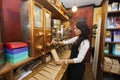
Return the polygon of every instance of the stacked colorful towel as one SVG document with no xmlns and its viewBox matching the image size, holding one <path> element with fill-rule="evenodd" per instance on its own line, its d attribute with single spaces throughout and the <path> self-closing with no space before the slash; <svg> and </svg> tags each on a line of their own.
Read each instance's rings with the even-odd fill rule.
<svg viewBox="0 0 120 80">
<path fill-rule="evenodd" d="M 8 42 L 10 43 L 6 43 L 5 45 L 6 49 L 5 47 L 6 57 L 7 61 L 14 63 L 17 63 L 22 61 L 28 58 L 29 57 L 28 54 L 29 56 L 28 47 L 27 43 L 21 42 Z"/>
</svg>

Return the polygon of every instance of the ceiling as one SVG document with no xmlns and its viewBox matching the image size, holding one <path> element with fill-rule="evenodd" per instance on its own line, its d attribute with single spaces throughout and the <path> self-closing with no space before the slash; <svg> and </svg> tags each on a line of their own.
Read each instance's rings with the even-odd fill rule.
<svg viewBox="0 0 120 80">
<path fill-rule="evenodd" d="M 95 6 L 99 6 L 103 0 L 61 0 L 59 1 L 63 2 L 64 7 L 67 8 L 71 8 L 74 4 L 78 7 L 88 5 L 94 4 Z"/>
</svg>

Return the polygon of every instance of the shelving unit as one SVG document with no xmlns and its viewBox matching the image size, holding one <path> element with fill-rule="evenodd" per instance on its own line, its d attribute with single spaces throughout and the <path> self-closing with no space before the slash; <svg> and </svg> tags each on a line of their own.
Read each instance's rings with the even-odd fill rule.
<svg viewBox="0 0 120 80">
<path fill-rule="evenodd" d="M 106 54 L 103 55 L 110 57 L 116 57 L 117 58 L 118 57 L 119 59 L 120 56 L 114 55 L 111 53 L 109 54 L 106 55 Z"/>
<path fill-rule="evenodd" d="M 120 17 L 119 15 L 120 11 L 119 10 L 113 11 L 108 11 L 108 4 L 112 4 L 114 2 L 119 2 L 119 0 L 105 0 L 102 6 L 103 10 L 102 17 L 101 36 L 100 45 L 101 43 L 100 47 L 99 56 L 98 71 L 97 76 L 97 80 L 104 80 L 104 76 L 107 75 L 109 75 L 109 77 L 112 77 L 111 80 L 118 80 L 120 77 L 119 78 L 120 73 L 118 72 L 111 71 L 111 70 L 112 69 L 114 68 L 113 65 L 116 65 L 114 64 L 110 64 L 112 65 L 108 67 L 110 68 L 109 71 L 104 69 L 105 65 L 104 67 L 105 63 L 107 67 L 108 65 L 104 62 L 104 60 L 105 62 L 104 57 L 107 57 L 110 58 L 113 62 L 113 58 L 115 60 L 118 60 L 120 64 L 120 55 L 119 57 L 119 55 L 115 55 L 113 52 L 115 43 L 116 44 L 120 44 L 120 40 L 116 41 L 115 40 L 115 33 L 113 32 L 118 31 L 120 32 L 120 28 L 115 28 L 117 27 L 113 28 L 113 26 L 111 29 L 111 24 L 113 24 L 113 23 L 109 21 L 108 23 L 108 18 Z M 108 50 L 106 54 L 104 51 L 106 49 L 105 45 L 109 45 L 107 47 Z M 110 31 L 110 37 L 107 33 L 107 31 Z M 114 24 L 118 24 L 120 23 L 116 23 Z M 119 64 L 116 64 L 117 65 L 115 66 L 119 65 Z M 110 25 L 107 25 L 108 24 Z"/>
<path fill-rule="evenodd" d="M 108 14 L 117 14 L 118 13 L 119 15 L 120 11 L 120 10 L 116 10 L 118 11 L 108 11 Z"/>
<path fill-rule="evenodd" d="M 11 70 L 12 70 L 20 66 L 25 64 L 30 61 L 34 59 L 35 58 L 29 58 L 25 60 L 16 64 L 10 63 L 11 62 L 6 62 L 5 66 L 0 70 L 0 75 L 10 71 Z"/>
<path fill-rule="evenodd" d="M 110 41 L 112 42 L 106 42 L 104 43 L 111 44 L 119 44 L 119 42 L 114 42 Z"/>
<path fill-rule="evenodd" d="M 112 30 L 110 31 L 115 30 L 120 30 L 120 28 L 115 29 L 117 28 L 108 28 L 110 29 L 106 29 L 106 31 L 109 31 Z"/>
<path fill-rule="evenodd" d="M 103 70 L 104 73 L 107 74 L 116 75 L 120 75 L 120 73 L 115 73 L 108 71 Z"/>
<path fill-rule="evenodd" d="M 61 4 L 61 9 L 56 8 L 56 6 L 47 0 L 21 0 L 16 4 L 20 4 L 19 5 L 16 7 L 20 9 L 20 5 L 21 5 L 22 6 L 23 10 L 21 8 L 21 11 L 18 11 L 17 15 L 21 15 L 19 17 L 20 19 L 22 15 L 23 20 L 22 18 L 21 21 L 23 21 L 24 24 L 21 23 L 22 26 L 24 26 L 23 32 L 24 34 L 21 36 L 23 37 L 21 41 L 27 42 L 29 44 L 30 48 L 30 57 L 27 59 L 16 64 L 10 63 L 11 62 L 6 62 L 6 63 L 2 69 L 0 69 L 0 77 L 3 76 L 8 80 L 13 80 L 14 78 L 14 71 L 18 68 L 30 62 L 36 60 L 34 59 L 40 58 L 42 59 L 42 63 L 39 68 L 40 69 L 42 69 L 46 64 L 47 66 L 46 57 L 46 56 L 49 52 L 50 54 L 51 47 L 50 43 L 52 38 L 51 31 L 51 23 L 52 19 L 59 19 L 63 22 L 68 21 L 69 19 L 68 15 L 64 7 L 63 8 Z M 37 19 L 36 18 L 35 12 L 35 8 L 36 6 L 38 10 L 41 10 L 41 15 L 37 15 L 40 16 L 41 16 L 41 20 L 42 20 L 40 25 L 37 23 L 35 23 Z M 60 75 L 59 78 L 62 78 L 63 74 L 66 70 L 67 66 L 65 64 L 63 67 L 64 70 L 61 69 Z M 22 5 L 21 4 L 25 2 L 28 1 L 28 3 L 24 5 Z M 3 11 L 3 9 L 4 8 L 0 7 L 1 11 Z M 7 27 L 2 25 L 6 30 Z M 8 40 L 4 38 L 5 41 L 3 42 L 6 42 Z M 16 26 L 13 26 L 13 30 L 15 28 Z M 63 47 L 64 46 L 59 46 L 59 48 Z M 31 75 L 35 72 L 34 71 L 33 69 L 33 73 L 29 75 Z M 68 57 L 70 55 L 67 55 L 67 59 Z M 3 38 L 3 37 L 4 36 L 0 37 Z M 35 71 L 37 69 L 36 67 Z M 2 5 L 4 5 L 3 3 Z M 48 19 L 49 17 L 49 21 Z M 41 25 L 42 23 L 42 27 Z M 18 34 L 20 34 L 19 32 Z M 23 12 L 23 15 L 22 13 Z M 48 22 L 50 23 L 47 23 Z"/>
<path fill-rule="evenodd" d="M 49 65 L 49 63 L 54 62 L 52 59 L 50 62 L 48 62 L 48 64 L 44 64 L 39 66 L 33 71 L 34 72 L 26 77 L 23 80 L 29 80 L 32 77 L 34 78 L 34 76 L 38 73 L 39 74 L 39 71 L 41 71 L 42 69 L 45 68 L 46 66 Z M 64 64 L 63 65 L 60 65 L 61 66 L 61 69 L 56 71 L 58 71 L 58 75 L 55 78 L 54 80 L 61 80 L 66 70 L 68 65 Z M 63 53 L 62 52 L 60 58 L 69 58 L 70 57 L 70 50 L 65 50 Z M 51 73 L 56 74 L 52 72 Z M 57 65 L 56 65 L 57 66 Z M 59 66 L 59 65 L 58 65 Z M 55 67 L 55 66 L 54 67 Z"/>
<path fill-rule="evenodd" d="M 63 11 L 62 11 L 59 9 L 53 4 L 47 0 L 38 0 L 43 6 L 53 13 L 53 15 L 52 13 L 53 18 L 62 20 L 63 21 L 68 21 L 69 19 L 68 14 L 64 8 L 65 7 L 61 7 Z M 46 7 L 46 5 L 47 5 L 47 6 Z"/>
</svg>

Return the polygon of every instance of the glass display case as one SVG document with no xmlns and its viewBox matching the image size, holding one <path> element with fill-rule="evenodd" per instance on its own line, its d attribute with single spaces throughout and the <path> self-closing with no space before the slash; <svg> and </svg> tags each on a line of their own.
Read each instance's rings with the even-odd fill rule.
<svg viewBox="0 0 120 80">
<path fill-rule="evenodd" d="M 42 12 L 43 14 L 42 8 L 35 4 L 34 7 L 34 23 L 35 27 L 40 28 L 41 28 L 43 27 L 42 22 L 43 24 L 43 17 L 42 19 L 43 15 Z"/>
<path fill-rule="evenodd" d="M 20 12 L 21 26 L 21 30 L 22 36 L 21 34 L 22 40 L 22 41 L 27 42 L 29 42 L 30 46 L 31 54 L 31 56 L 36 56 L 40 55 L 38 56 L 42 55 L 42 54 L 44 50 L 44 30 L 43 26 L 44 28 L 43 23 L 43 6 L 38 2 L 34 0 L 30 0 L 22 2 L 20 9 L 21 9 Z"/>
</svg>

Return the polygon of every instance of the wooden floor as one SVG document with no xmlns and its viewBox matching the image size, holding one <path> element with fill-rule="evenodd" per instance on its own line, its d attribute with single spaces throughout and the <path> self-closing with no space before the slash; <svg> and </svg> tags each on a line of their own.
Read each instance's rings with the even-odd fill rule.
<svg viewBox="0 0 120 80">
<path fill-rule="evenodd" d="M 92 64 L 90 63 L 86 63 L 86 68 L 84 76 L 84 79 L 82 80 L 95 80 L 93 75 L 92 68 Z"/>
</svg>

